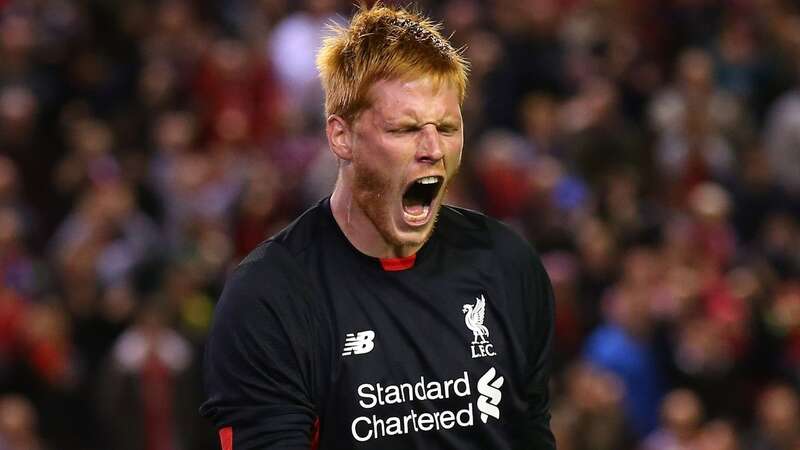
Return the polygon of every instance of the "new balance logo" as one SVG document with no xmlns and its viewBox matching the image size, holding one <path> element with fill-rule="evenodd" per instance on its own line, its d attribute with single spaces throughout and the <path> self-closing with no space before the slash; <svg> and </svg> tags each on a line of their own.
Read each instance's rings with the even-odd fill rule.
<svg viewBox="0 0 800 450">
<path fill-rule="evenodd" d="M 477 401 L 477 408 L 481 413 L 480 417 L 483 423 L 487 422 L 489 416 L 499 420 L 500 412 L 498 406 L 502 398 L 502 393 L 500 390 L 504 382 L 504 377 L 500 376 L 495 379 L 496 371 L 492 366 L 478 381 L 477 388 L 480 395 Z"/>
<path fill-rule="evenodd" d="M 354 354 L 358 355 L 368 353 L 374 349 L 375 332 L 371 330 L 367 330 L 356 333 L 347 333 L 342 356 L 348 356 Z"/>
</svg>

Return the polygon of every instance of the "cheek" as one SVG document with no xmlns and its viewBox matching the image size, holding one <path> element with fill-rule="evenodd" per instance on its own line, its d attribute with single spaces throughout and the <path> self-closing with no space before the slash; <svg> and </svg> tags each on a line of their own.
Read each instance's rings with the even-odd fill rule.
<svg viewBox="0 0 800 450">
<path fill-rule="evenodd" d="M 395 179 L 397 163 L 392 157 L 393 156 L 385 145 L 377 140 L 364 140 L 358 151 L 354 153 L 353 166 L 355 173 L 356 185 L 358 189 L 365 192 L 378 193 L 386 193 L 392 189 L 395 183 Z"/>
<path fill-rule="evenodd" d="M 383 141 L 376 141 L 374 145 L 365 151 L 369 153 L 363 157 L 369 159 L 369 165 L 383 174 L 389 184 L 396 185 L 404 184 L 404 180 L 414 161 L 414 146 L 410 143 L 385 140 Z"/>
<path fill-rule="evenodd" d="M 461 162 L 463 145 L 462 146 L 462 141 L 453 144 L 449 147 L 445 157 L 445 166 L 448 172 L 453 173 L 457 171 L 459 166 Z"/>
<path fill-rule="evenodd" d="M 394 142 L 390 139 L 383 139 L 379 136 L 366 139 L 361 143 L 359 150 L 359 157 L 364 161 L 375 167 L 385 168 L 396 167 L 402 157 L 402 152 L 398 143 Z"/>
</svg>

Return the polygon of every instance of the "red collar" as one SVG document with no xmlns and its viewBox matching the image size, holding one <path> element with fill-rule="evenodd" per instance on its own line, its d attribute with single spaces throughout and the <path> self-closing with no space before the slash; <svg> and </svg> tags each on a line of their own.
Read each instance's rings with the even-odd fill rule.
<svg viewBox="0 0 800 450">
<path fill-rule="evenodd" d="M 382 268 L 386 271 L 400 271 L 409 269 L 413 267 L 416 259 L 416 253 L 406 257 L 394 258 L 379 258 Z"/>
</svg>

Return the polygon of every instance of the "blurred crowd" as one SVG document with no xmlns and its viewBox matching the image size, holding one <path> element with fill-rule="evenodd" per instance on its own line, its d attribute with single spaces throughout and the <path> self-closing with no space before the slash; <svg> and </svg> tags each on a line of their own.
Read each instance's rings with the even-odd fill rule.
<svg viewBox="0 0 800 450">
<path fill-rule="evenodd" d="M 451 203 L 479 210 L 510 223 L 536 246 L 553 281 L 557 305 L 552 424 L 561 450 L 800 450 L 800 2 L 785 0 L 444 0 L 418 2 L 419 9 L 438 19 L 471 62 L 470 90 L 464 108 L 466 138 L 462 171 L 448 195 Z M 93 0 L 0 0 L 0 450 L 208 450 L 218 448 L 214 430 L 196 413 L 203 396 L 199 365 L 214 305 L 227 274 L 248 251 L 331 191 L 337 170 L 323 135 L 322 95 L 314 63 L 315 51 L 331 22 L 344 22 L 354 9 L 351 0 Z"/>
</svg>

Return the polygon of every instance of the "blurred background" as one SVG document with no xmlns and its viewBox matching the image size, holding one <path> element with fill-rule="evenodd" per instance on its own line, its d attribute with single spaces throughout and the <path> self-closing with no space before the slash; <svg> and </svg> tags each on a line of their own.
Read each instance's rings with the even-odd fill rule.
<svg viewBox="0 0 800 450">
<path fill-rule="evenodd" d="M 462 174 L 448 195 L 452 203 L 486 212 L 513 225 L 538 248 L 556 289 L 557 313 L 552 423 L 561 450 L 799 450 L 800 441 L 800 2 L 785 0 L 452 0 L 419 2 L 420 9 L 441 21 L 473 65 L 465 111 L 466 137 Z M 323 134 L 322 96 L 313 60 L 327 22 L 343 22 L 354 12 L 351 0 L 111 0 L 0 0 L 0 450 L 207 450 L 219 448 L 214 430 L 196 413 L 203 396 L 199 365 L 214 305 L 227 274 L 248 251 L 331 191 L 336 171 Z"/>
</svg>

